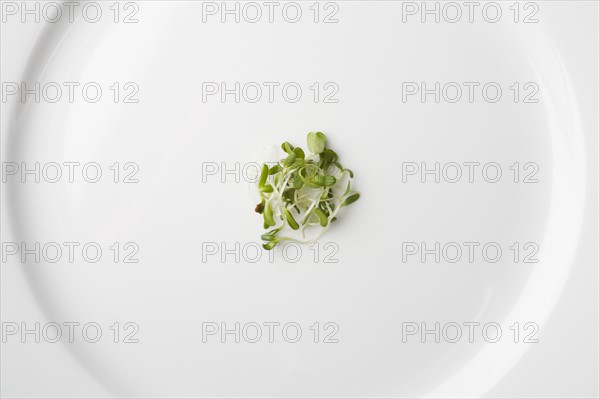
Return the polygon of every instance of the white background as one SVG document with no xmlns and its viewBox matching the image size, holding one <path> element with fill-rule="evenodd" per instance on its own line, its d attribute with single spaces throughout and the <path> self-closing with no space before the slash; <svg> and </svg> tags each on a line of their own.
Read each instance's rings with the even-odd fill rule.
<svg viewBox="0 0 600 399">
<path fill-rule="evenodd" d="M 540 2 L 540 18 L 548 40 L 554 45 L 563 62 L 573 88 L 584 134 L 586 183 L 584 218 L 575 258 L 558 301 L 540 334 L 540 343 L 530 346 L 524 355 L 496 385 L 490 388 L 484 397 L 598 397 L 598 334 L 598 135 L 598 65 L 598 2 Z M 3 397 L 76 397 L 109 396 L 113 394 L 81 367 L 61 345 L 39 344 L 22 344 L 14 342 L 2 344 L 1 383 Z M 2 263 L 1 298 L 2 321 L 46 321 L 48 316 L 42 312 L 32 293 L 32 287 L 21 271 L 22 263 Z M 7 23 L 1 26 L 2 81 L 20 81 L 42 24 Z M 8 118 L 15 104 L 2 103 L 2 160 L 13 159 L 7 154 Z M 6 192 L 3 186 L 2 209 L 2 241 L 11 241 L 12 234 L 5 204 Z M 428 144 L 408 134 L 398 139 L 401 144 L 415 147 Z M 294 140 L 301 140 L 304 126 L 290 126 L 279 120 L 280 128 L 292 130 Z M 367 206 L 360 208 L 348 211 L 348 222 L 358 226 L 362 223 L 354 213 L 365 214 Z M 364 204 L 376 204 L 368 201 L 370 185 L 357 174 L 357 181 L 363 191 Z M 279 131 L 269 131 L 264 141 L 292 139 Z M 145 131 L 159 143 L 169 143 L 170 138 L 157 131 Z M 353 153 L 349 144 L 341 153 L 344 163 L 361 165 L 360 160 L 347 159 L 344 155 Z M 181 389 L 172 392 L 194 396 L 208 395 L 204 392 Z M 378 390 L 369 391 L 368 385 L 363 392 L 356 392 L 356 396 L 380 395 Z M 435 81 L 437 68 L 433 66 L 427 78 Z M 255 123 L 247 129 L 254 132 L 265 128 Z M 437 60 L 436 55 L 423 51 L 423 57 Z M 312 115 L 307 112 L 298 116 L 295 123 Z M 519 147 L 520 143 L 507 141 L 507 146 Z M 58 288 L 68 299 L 68 288 Z M 151 46 L 140 53 L 153 54 Z M 298 394 L 291 390 L 284 393 L 289 397 Z M 347 236 L 333 237 L 343 243 Z M 247 227 L 254 235 L 255 225 Z M 480 58 L 473 52 L 473 63 Z M 426 49 L 428 42 L 418 43 Z M 393 387 L 395 381 L 391 380 L 386 383 Z M 159 102 L 165 96 L 151 99 Z M 368 167 L 362 166 L 364 177 Z M 327 121 L 321 115 L 316 120 Z M 247 207 L 246 202 L 240 201 L 242 207 Z M 459 130 L 450 130 L 459 136 Z M 432 146 L 432 153 L 439 154 Z M 171 72 L 176 76 L 177 68 Z"/>
</svg>

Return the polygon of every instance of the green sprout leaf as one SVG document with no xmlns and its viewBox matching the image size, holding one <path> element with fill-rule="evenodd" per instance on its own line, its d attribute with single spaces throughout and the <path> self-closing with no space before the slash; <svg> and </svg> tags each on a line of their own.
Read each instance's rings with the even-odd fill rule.
<svg viewBox="0 0 600 399">
<path fill-rule="evenodd" d="M 261 235 L 261 239 L 265 241 L 277 241 L 276 235 L 279 230 L 280 229 L 274 229 L 270 231 Z"/>
<path fill-rule="evenodd" d="M 319 132 L 308 132 L 307 142 L 309 150 L 314 154 L 318 154 L 322 153 L 325 149 L 326 141 L 326 137 L 323 133 Z"/>
<path fill-rule="evenodd" d="M 273 212 L 270 203 L 267 202 L 266 206 L 265 206 L 263 214 L 264 220 L 265 225 L 270 226 L 275 226 L 275 222 L 273 216 Z"/>
<path fill-rule="evenodd" d="M 315 214 L 319 220 L 319 222 L 322 227 L 326 227 L 328 223 L 328 219 L 327 216 L 323 210 L 319 208 L 316 208 L 315 210 Z"/>
<path fill-rule="evenodd" d="M 294 147 L 289 143 L 287 142 L 282 143 L 282 146 L 281 146 L 284 151 L 289 154 L 293 151 Z"/>
<path fill-rule="evenodd" d="M 284 213 L 287 221 L 289 225 L 293 230 L 297 230 L 299 227 L 298 223 L 296 221 L 292 215 L 287 208 L 283 208 Z"/>
<path fill-rule="evenodd" d="M 359 193 L 355 193 L 355 194 L 348 196 L 344 201 L 341 206 L 345 206 L 349 205 L 353 203 L 359 199 L 360 195 Z"/>
<path fill-rule="evenodd" d="M 337 155 L 334 151 L 330 149 L 326 149 L 320 154 L 320 158 L 319 165 L 323 170 L 327 170 L 331 164 L 336 163 L 338 158 Z"/>
<path fill-rule="evenodd" d="M 278 242 L 272 241 L 270 242 L 265 243 L 262 245 L 265 250 L 271 250 L 276 246 Z"/>
<path fill-rule="evenodd" d="M 317 176 L 320 178 L 318 179 L 319 185 L 323 185 L 325 187 L 329 187 L 335 185 L 335 184 L 337 181 L 337 180 L 334 176 L 328 175 L 326 176 Z"/>
<path fill-rule="evenodd" d="M 295 147 L 293 151 L 296 155 L 297 160 L 299 158 L 301 158 L 303 161 L 305 157 L 305 154 L 301 147 Z"/>
<path fill-rule="evenodd" d="M 270 184 L 260 188 L 260 191 L 264 193 L 272 193 L 273 191 L 273 186 Z"/>
<path fill-rule="evenodd" d="M 281 171 L 282 169 L 280 165 L 276 165 L 272 167 L 271 167 L 268 172 L 269 175 L 273 175 Z"/>
<path fill-rule="evenodd" d="M 264 163 L 261 172 L 261 174 L 259 180 L 258 185 L 260 188 L 264 187 L 268 177 L 268 171 L 269 173 L 268 166 L 265 164 Z"/>
<path fill-rule="evenodd" d="M 289 167 L 293 165 L 295 161 L 296 157 L 296 155 L 294 152 L 290 152 L 283 162 L 283 163 L 285 167 Z"/>
</svg>

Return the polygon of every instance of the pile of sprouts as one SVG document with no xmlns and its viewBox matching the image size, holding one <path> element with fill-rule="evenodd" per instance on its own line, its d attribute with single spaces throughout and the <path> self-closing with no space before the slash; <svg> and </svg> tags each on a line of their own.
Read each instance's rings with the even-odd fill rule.
<svg viewBox="0 0 600 399">
<path fill-rule="evenodd" d="M 302 148 L 293 146 L 285 141 L 281 147 L 287 156 L 271 166 L 263 164 L 257 187 L 261 200 L 256 206 L 255 211 L 263 216 L 263 229 L 271 229 L 262 235 L 263 249 L 272 250 L 279 242 L 290 241 L 305 243 L 318 239 L 336 219 L 340 209 L 358 200 L 360 194 L 351 191 L 351 181 L 355 174 L 349 169 L 345 169 L 338 160 L 338 155 L 332 150 L 326 147 L 326 136 L 320 132 L 309 132 L 307 139 L 309 154 L 305 154 Z M 317 229 L 317 233 L 307 240 L 307 232 L 311 229 Z"/>
</svg>

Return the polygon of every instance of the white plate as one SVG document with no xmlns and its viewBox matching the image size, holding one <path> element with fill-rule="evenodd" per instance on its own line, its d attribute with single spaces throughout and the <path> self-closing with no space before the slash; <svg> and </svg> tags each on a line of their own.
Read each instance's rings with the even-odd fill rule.
<svg viewBox="0 0 600 399">
<path fill-rule="evenodd" d="M 97 183 L 10 185 L 7 189 L 14 230 L 19 241 L 138 242 L 139 264 L 114 264 L 107 253 L 97 264 L 28 265 L 24 270 L 50 320 L 138 323 L 140 343 L 135 345 L 77 344 L 68 346 L 97 379 L 118 396 L 360 396 L 481 395 L 500 379 L 526 348 L 509 343 L 422 344 L 417 338 L 402 343 L 402 322 L 499 322 L 507 329 L 514 321 L 544 323 L 562 289 L 578 239 L 584 190 L 582 140 L 576 104 L 560 58 L 539 26 L 485 23 L 448 25 L 401 24 L 399 3 L 342 2 L 338 24 L 290 23 L 226 24 L 200 22 L 201 3 L 144 2 L 139 12 L 140 24 L 58 24 L 47 27 L 27 68 L 24 81 L 96 81 L 106 87 L 115 81 L 139 84 L 139 104 L 84 103 L 35 104 L 16 109 L 6 160 L 99 162 L 103 166 L 130 161 L 139 164 L 138 184 L 113 184 L 108 177 Z M 320 241 L 320 261 L 327 252 L 326 242 L 336 244 L 338 263 L 313 262 L 314 252 L 304 246 L 298 263 L 284 262 L 278 250 L 272 263 L 265 254 L 257 264 L 214 256 L 202 263 L 202 242 L 257 243 L 263 228 L 247 195 L 247 184 L 211 178 L 202 183 L 202 162 L 249 163 L 264 146 L 287 141 L 304 146 L 307 131 L 325 131 L 343 163 L 355 171 L 356 188 L 363 194 Z M 402 81 L 496 81 L 506 88 L 516 81 L 539 83 L 539 104 L 514 104 L 506 91 L 501 103 L 402 103 Z M 537 162 L 539 184 L 516 184 L 507 176 L 498 183 L 421 184 L 416 178 L 402 184 L 399 170 L 402 162 L 498 162 L 506 173 L 513 162 Z M 500 242 L 505 250 L 513 242 L 539 242 L 538 264 L 513 263 L 509 252 L 497 263 L 402 263 L 401 242 Z M 299 322 L 305 334 L 300 342 L 220 343 L 217 339 L 201 342 L 202 322 Z M 202 102 L 201 82 L 297 82 L 306 90 L 300 102 Z M 338 104 L 313 103 L 307 88 L 315 82 L 339 84 Z M 312 343 L 312 323 L 335 322 L 339 327 L 337 344 Z"/>
</svg>

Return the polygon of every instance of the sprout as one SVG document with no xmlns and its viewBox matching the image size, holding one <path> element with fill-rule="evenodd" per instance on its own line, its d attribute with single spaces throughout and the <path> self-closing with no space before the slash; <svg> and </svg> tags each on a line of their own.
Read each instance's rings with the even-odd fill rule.
<svg viewBox="0 0 600 399">
<path fill-rule="evenodd" d="M 358 201 L 360 194 L 351 192 L 351 181 L 354 176 L 352 171 L 343 167 L 338 160 L 338 155 L 333 150 L 326 148 L 326 136 L 320 132 L 309 132 L 307 139 L 308 149 L 311 153 L 307 156 L 302 148 L 292 146 L 288 141 L 280 145 L 286 156 L 270 168 L 264 163 L 257 186 L 261 201 L 254 210 L 263 216 L 263 228 L 275 227 L 261 236 L 265 250 L 271 250 L 281 241 L 293 241 L 303 243 L 313 241 L 322 235 L 332 222 L 337 221 L 337 215 L 341 208 Z M 310 227 L 316 227 L 321 229 L 317 237 L 311 240 L 305 240 L 305 231 Z M 283 230 L 300 231 L 303 239 L 277 235 Z"/>
<path fill-rule="evenodd" d="M 324 151 L 326 143 L 326 137 L 323 133 L 319 132 L 316 133 L 311 131 L 308 135 L 307 142 L 309 150 L 314 154 L 318 154 Z"/>
</svg>

